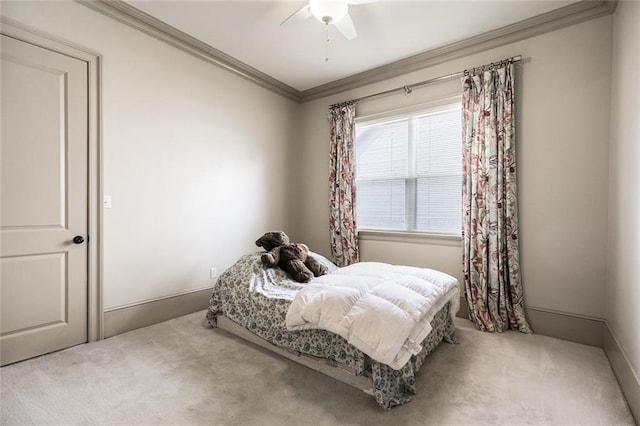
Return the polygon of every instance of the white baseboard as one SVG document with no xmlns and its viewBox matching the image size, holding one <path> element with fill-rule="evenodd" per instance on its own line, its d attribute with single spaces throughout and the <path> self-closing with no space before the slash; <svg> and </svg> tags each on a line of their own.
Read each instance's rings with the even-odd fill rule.
<svg viewBox="0 0 640 426">
<path fill-rule="evenodd" d="M 207 309 L 212 291 L 212 287 L 183 294 L 169 296 L 162 298 L 123 307 L 104 312 L 104 338 L 111 337 L 122 333 L 168 320 L 191 313 Z"/>
<path fill-rule="evenodd" d="M 597 318 L 591 318 L 567 313 L 551 311 L 539 308 L 530 307 L 525 309 L 528 322 L 535 333 L 592 346 L 603 348 L 604 320 Z"/>
<path fill-rule="evenodd" d="M 605 321 L 604 334 L 604 350 L 620 386 L 631 411 L 637 423 L 640 422 L 640 380 L 637 373 L 634 371 L 628 358 L 622 349 L 614 334 L 607 323 Z"/>
<path fill-rule="evenodd" d="M 527 319 L 534 333 L 602 348 L 604 343 L 604 334 L 605 322 L 601 319 L 577 315 L 569 313 L 559 312 L 533 307 L 525 308 Z M 460 309 L 457 315 L 462 318 L 468 318 L 468 309 L 465 297 L 460 297 Z"/>
</svg>

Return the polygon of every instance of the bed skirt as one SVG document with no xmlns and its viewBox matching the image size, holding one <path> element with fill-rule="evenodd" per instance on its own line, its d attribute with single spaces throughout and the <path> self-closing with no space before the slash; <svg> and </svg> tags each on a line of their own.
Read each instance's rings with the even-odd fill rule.
<svg viewBox="0 0 640 426">
<path fill-rule="evenodd" d="M 263 270 L 263 265 L 253 254 L 242 258 L 221 276 L 214 288 L 206 318 L 213 327 L 217 327 L 217 316 L 222 315 L 267 342 L 295 354 L 324 359 L 324 364 L 346 371 L 355 376 L 362 376 L 371 378 L 374 396 L 379 406 L 386 410 L 409 401 L 416 391 L 415 376 L 428 355 L 433 352 L 441 341 L 455 344 L 455 331 L 450 308 L 451 303 L 447 303 L 435 316 L 431 322 L 432 330 L 422 343 L 423 348 L 421 352 L 411 357 L 410 361 L 400 370 L 395 370 L 388 366 L 377 362 L 350 344 L 340 336 L 325 330 L 308 330 L 288 331 L 285 326 L 285 318 L 291 300 L 264 296 L 260 291 L 250 291 L 255 285 L 256 276 L 263 274 L 262 281 L 274 279 L 264 274 L 278 274 L 277 269 Z"/>
</svg>

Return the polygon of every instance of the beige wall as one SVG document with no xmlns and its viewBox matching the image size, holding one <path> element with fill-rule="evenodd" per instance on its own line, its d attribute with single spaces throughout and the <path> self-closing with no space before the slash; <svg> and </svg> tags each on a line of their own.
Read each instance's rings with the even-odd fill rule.
<svg viewBox="0 0 640 426">
<path fill-rule="evenodd" d="M 524 59 L 517 69 L 517 136 L 520 202 L 521 261 L 527 306 L 599 318 L 605 315 L 607 243 L 607 223 L 610 69 L 612 17 L 607 16 L 459 59 L 366 87 L 303 104 L 302 108 L 299 167 L 300 219 L 297 225 L 297 237 L 325 255 L 329 255 L 328 220 L 328 127 L 326 116 L 328 106 L 333 103 L 447 74 L 521 53 Z M 459 243 L 438 241 L 381 241 L 363 240 L 360 244 L 362 260 L 377 260 L 410 264 L 441 269 L 461 279 L 461 255 Z M 460 93 L 459 80 L 418 89 L 408 96 L 397 95 L 362 103 L 357 107 L 357 115 L 361 116 L 425 102 Z"/>
<path fill-rule="evenodd" d="M 208 268 L 215 267 L 221 272 L 243 254 L 254 249 L 253 242 L 266 229 L 284 227 L 291 222 L 292 210 L 285 207 L 290 195 L 286 172 L 293 156 L 298 105 L 236 76 L 74 2 L 2 2 L 2 15 L 63 39 L 86 47 L 102 55 L 103 178 L 104 193 L 113 196 L 113 208 L 104 212 L 104 305 L 107 309 L 212 286 Z"/>
<path fill-rule="evenodd" d="M 610 232 L 609 241 L 609 270 L 607 314 L 607 321 L 613 333 L 635 374 L 636 383 L 640 382 L 640 200 L 639 192 L 640 184 L 640 78 L 638 72 L 640 66 L 640 2 L 620 1 L 614 16 L 612 96 L 611 107 L 611 141 L 609 219 Z"/>
<path fill-rule="evenodd" d="M 611 245 L 622 254 L 610 257 L 612 290 L 606 315 L 607 218 L 609 113 L 612 16 L 604 17 L 470 56 L 300 106 L 78 4 L 70 2 L 2 2 L 2 15 L 99 52 L 103 59 L 103 192 L 113 196 L 113 207 L 104 214 L 104 307 L 108 309 L 211 286 L 207 271 L 214 266 L 221 272 L 242 254 L 253 249 L 252 240 L 267 228 L 285 228 L 295 240 L 308 242 L 315 251 L 328 255 L 328 130 L 326 115 L 328 104 L 434 77 L 520 53 L 526 59 L 518 67 L 518 139 L 522 272 L 528 306 L 600 318 L 605 315 L 637 361 L 639 330 L 624 325 L 623 317 L 633 310 L 627 293 L 634 289 L 633 267 L 637 267 L 637 242 L 625 230 L 637 226 L 637 202 L 612 190 L 627 185 L 634 169 L 617 165 L 637 160 L 632 121 L 618 105 L 635 101 L 627 86 L 614 86 L 612 135 L 618 135 L 619 156 L 612 156 Z M 361 258 L 442 269 L 460 280 L 460 241 L 425 239 L 394 240 L 362 239 Z M 409 96 L 394 96 L 359 104 L 358 116 L 409 106 L 460 93 L 457 80 L 420 89 Z M 638 46 L 617 37 L 617 48 L 616 81 L 631 81 L 633 76 L 624 74 L 622 61 Z M 622 29 L 632 21 L 618 12 L 616 18 Z"/>
</svg>

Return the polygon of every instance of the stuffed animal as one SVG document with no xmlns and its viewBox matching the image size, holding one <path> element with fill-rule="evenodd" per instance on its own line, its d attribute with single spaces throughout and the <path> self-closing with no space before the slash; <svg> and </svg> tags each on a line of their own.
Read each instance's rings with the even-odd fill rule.
<svg viewBox="0 0 640 426">
<path fill-rule="evenodd" d="M 326 266 L 322 265 L 319 261 L 309 254 L 309 248 L 304 244 L 291 243 L 288 236 L 283 231 L 272 231 L 266 233 L 254 243 L 259 247 L 263 248 L 268 251 L 260 256 L 263 263 L 270 267 L 278 266 L 286 272 L 290 277 L 296 281 L 305 283 L 310 281 L 315 276 L 320 276 L 325 274 L 329 271 Z"/>
</svg>

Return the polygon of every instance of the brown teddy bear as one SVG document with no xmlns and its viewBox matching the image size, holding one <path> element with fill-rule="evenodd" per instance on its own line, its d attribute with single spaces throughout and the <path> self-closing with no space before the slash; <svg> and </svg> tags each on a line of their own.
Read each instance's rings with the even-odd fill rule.
<svg viewBox="0 0 640 426">
<path fill-rule="evenodd" d="M 261 259 L 263 263 L 271 267 L 278 266 L 286 272 L 290 277 L 296 281 L 305 283 L 310 281 L 315 276 L 320 276 L 327 273 L 328 269 L 312 256 L 308 254 L 310 249 L 304 244 L 290 243 L 289 237 L 282 231 L 272 231 L 266 233 L 254 243 L 259 247 L 264 248 L 268 252 L 262 254 Z"/>
</svg>

